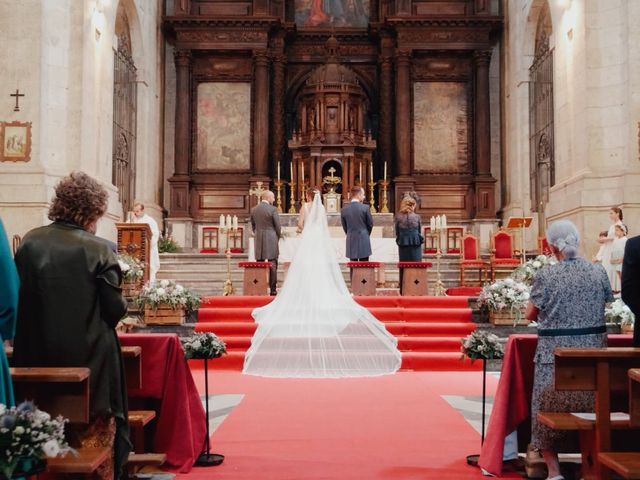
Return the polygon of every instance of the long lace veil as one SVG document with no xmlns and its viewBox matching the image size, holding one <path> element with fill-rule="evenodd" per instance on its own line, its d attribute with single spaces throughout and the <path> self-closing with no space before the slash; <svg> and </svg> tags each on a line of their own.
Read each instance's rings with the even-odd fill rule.
<svg viewBox="0 0 640 480">
<path fill-rule="evenodd" d="M 327 377 L 372 376 L 393 373 L 400 367 L 401 355 L 397 348 L 397 340 L 385 330 L 384 325 L 354 301 L 346 285 L 330 240 L 326 213 L 319 196 L 317 192 L 306 220 L 298 248 L 291 263 L 286 279 L 277 297 L 270 304 L 252 311 L 258 327 L 246 356 L 243 372 L 247 374 L 275 377 Z"/>
</svg>

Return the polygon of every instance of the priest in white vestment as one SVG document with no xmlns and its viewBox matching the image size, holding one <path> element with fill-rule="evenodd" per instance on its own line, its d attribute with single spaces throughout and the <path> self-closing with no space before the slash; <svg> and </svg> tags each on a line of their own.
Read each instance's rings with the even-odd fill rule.
<svg viewBox="0 0 640 480">
<path fill-rule="evenodd" d="M 144 212 L 144 205 L 141 203 L 135 203 L 133 210 L 133 214 L 130 218 L 130 223 L 145 223 L 149 225 L 152 233 L 150 245 L 150 269 L 149 282 L 155 282 L 157 273 L 160 267 L 160 261 L 159 257 L 158 244 L 160 233 L 157 222 L 149 215 Z"/>
</svg>

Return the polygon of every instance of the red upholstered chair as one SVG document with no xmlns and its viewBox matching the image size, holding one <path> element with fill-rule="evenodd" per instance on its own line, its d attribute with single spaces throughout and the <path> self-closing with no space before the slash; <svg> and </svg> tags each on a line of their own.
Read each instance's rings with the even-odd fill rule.
<svg viewBox="0 0 640 480">
<path fill-rule="evenodd" d="M 546 237 L 538 237 L 538 246 L 539 254 L 542 255 L 546 255 L 548 256 L 552 254 L 552 252 L 548 243 Z"/>
<path fill-rule="evenodd" d="M 491 277 L 492 281 L 495 281 L 496 272 L 501 271 L 510 273 L 520 264 L 520 260 L 513 255 L 513 236 L 509 233 L 503 230 L 500 230 L 492 236 L 491 272 Z"/>
<path fill-rule="evenodd" d="M 470 234 L 462 236 L 461 245 L 460 272 L 460 286 L 465 286 L 465 271 L 469 269 L 478 271 L 479 275 L 479 284 L 482 285 L 484 281 L 485 283 L 487 278 L 488 262 L 481 259 L 480 255 L 479 242 L 477 238 Z"/>
</svg>

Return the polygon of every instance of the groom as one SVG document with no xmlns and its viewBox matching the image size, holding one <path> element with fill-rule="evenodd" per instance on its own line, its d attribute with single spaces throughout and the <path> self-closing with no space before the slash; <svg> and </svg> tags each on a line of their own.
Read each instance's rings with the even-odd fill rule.
<svg viewBox="0 0 640 480">
<path fill-rule="evenodd" d="M 363 188 L 359 186 L 354 186 L 351 190 L 351 200 L 348 204 L 344 206 L 341 212 L 341 220 L 342 226 L 346 234 L 346 257 L 353 261 L 368 261 L 372 251 L 371 249 L 370 236 L 373 226 L 373 220 L 368 206 L 362 203 L 365 198 L 365 192 Z"/>
<path fill-rule="evenodd" d="M 281 229 L 279 216 L 276 209 L 273 205 L 275 197 L 273 192 L 267 190 L 262 193 L 260 203 L 252 209 L 250 218 L 252 227 L 255 237 L 255 256 L 256 260 L 261 262 L 267 260 L 271 262 L 269 277 L 270 295 L 275 296 L 277 292 L 277 266 L 279 254 L 278 242 L 281 235 Z"/>
</svg>

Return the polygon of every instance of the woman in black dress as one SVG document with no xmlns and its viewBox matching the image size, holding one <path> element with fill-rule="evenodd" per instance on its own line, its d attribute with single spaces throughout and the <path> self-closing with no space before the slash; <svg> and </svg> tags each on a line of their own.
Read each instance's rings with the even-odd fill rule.
<svg viewBox="0 0 640 480">
<path fill-rule="evenodd" d="M 421 220 L 419 215 L 415 213 L 416 205 L 415 199 L 409 196 L 405 196 L 402 200 L 398 214 L 396 214 L 395 222 L 396 242 L 398 246 L 400 262 L 418 262 L 422 261 L 422 246 L 423 239 L 421 235 Z M 400 269 L 400 289 L 402 294 L 402 269 Z"/>
</svg>

